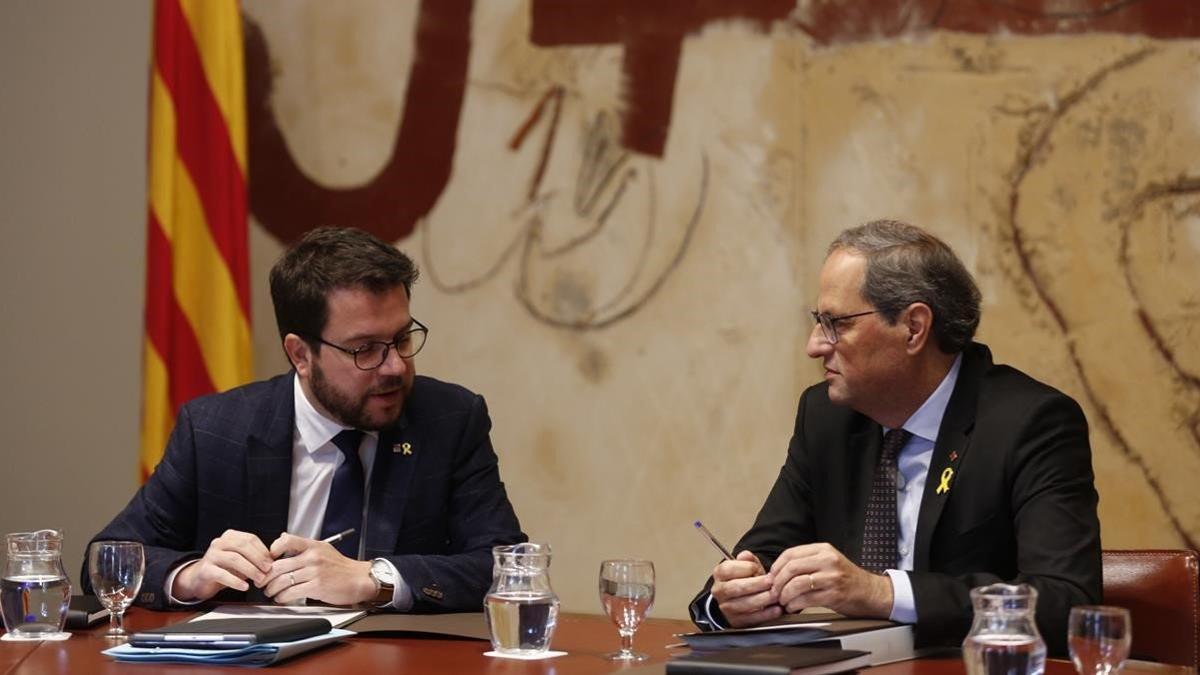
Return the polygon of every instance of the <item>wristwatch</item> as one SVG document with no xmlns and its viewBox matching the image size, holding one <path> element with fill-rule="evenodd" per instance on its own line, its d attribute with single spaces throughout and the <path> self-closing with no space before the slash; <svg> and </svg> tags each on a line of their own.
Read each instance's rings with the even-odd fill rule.
<svg viewBox="0 0 1200 675">
<path fill-rule="evenodd" d="M 372 562 L 369 572 L 370 577 L 376 588 L 376 593 L 370 604 L 376 607 L 384 607 L 389 605 L 393 602 L 395 582 L 392 566 L 384 559 L 376 557 Z"/>
</svg>

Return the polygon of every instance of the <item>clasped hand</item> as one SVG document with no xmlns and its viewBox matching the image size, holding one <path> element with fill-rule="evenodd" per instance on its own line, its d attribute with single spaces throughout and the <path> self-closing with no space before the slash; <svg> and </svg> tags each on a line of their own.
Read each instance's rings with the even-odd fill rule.
<svg viewBox="0 0 1200 675">
<path fill-rule="evenodd" d="M 307 598 L 335 605 L 349 605 L 374 597 L 375 588 L 369 577 L 370 561 L 353 560 L 342 555 L 329 543 L 284 533 L 272 543 L 269 549 L 253 534 L 228 529 L 212 542 L 201 559 L 181 570 L 175 579 L 171 595 L 183 601 L 202 600 L 210 598 L 226 587 L 246 592 L 252 583 L 277 603 L 288 603 Z"/>
<path fill-rule="evenodd" d="M 732 627 L 743 627 L 757 625 L 777 618 L 784 612 L 794 613 L 808 607 L 825 607 L 850 617 L 889 618 L 893 601 L 892 585 L 888 576 L 872 574 L 852 563 L 835 548 L 826 543 L 795 546 L 786 550 L 775 561 L 770 570 L 766 570 L 756 556 L 748 551 L 739 552 L 736 560 L 721 562 L 713 571 L 712 595 Z"/>
</svg>

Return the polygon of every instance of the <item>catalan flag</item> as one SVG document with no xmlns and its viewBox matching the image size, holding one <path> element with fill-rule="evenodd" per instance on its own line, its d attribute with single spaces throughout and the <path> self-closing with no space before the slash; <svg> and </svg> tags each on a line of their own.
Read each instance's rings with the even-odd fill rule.
<svg viewBox="0 0 1200 675">
<path fill-rule="evenodd" d="M 156 0 L 153 31 L 153 65 L 150 87 L 148 226 L 142 424 L 140 466 L 143 481 L 160 460 L 178 407 L 193 397 L 238 386 L 252 377 L 246 194 L 246 122 L 242 27 L 237 0 Z"/>
</svg>

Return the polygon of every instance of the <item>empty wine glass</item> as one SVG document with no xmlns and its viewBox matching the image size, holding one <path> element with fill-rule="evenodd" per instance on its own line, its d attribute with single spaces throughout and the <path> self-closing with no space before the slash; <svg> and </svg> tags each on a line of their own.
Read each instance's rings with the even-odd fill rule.
<svg viewBox="0 0 1200 675">
<path fill-rule="evenodd" d="M 641 560 L 608 560 L 602 562 L 599 574 L 599 595 L 605 612 L 618 628 L 622 643 L 620 651 L 606 654 L 605 658 L 612 660 L 641 661 L 648 658 L 647 654 L 634 652 L 632 648 L 633 636 L 653 604 L 655 593 L 655 575 L 653 562 Z"/>
<path fill-rule="evenodd" d="M 110 628 L 105 635 L 111 638 L 123 638 L 128 635 L 124 628 L 124 612 L 138 594 L 145 570 L 144 550 L 140 543 L 128 541 L 101 541 L 91 544 L 88 556 L 89 577 L 94 591 L 100 601 L 110 612 Z"/>
<path fill-rule="evenodd" d="M 1131 620 L 1127 609 L 1109 606 L 1079 606 L 1071 609 L 1069 617 L 1068 638 L 1070 655 L 1077 670 L 1083 675 L 1105 675 L 1118 672 L 1128 657 L 1131 643 Z"/>
</svg>

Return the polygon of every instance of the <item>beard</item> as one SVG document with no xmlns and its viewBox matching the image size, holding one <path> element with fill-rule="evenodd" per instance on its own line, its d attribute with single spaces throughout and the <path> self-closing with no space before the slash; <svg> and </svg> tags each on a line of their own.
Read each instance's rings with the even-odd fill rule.
<svg viewBox="0 0 1200 675">
<path fill-rule="evenodd" d="M 403 409 L 403 405 L 399 406 L 394 414 L 373 416 L 367 411 L 368 396 L 373 393 L 401 389 L 406 398 L 408 390 L 402 377 L 388 377 L 383 379 L 357 399 L 337 389 L 326 379 L 320 366 L 313 362 L 310 383 L 313 395 L 319 404 L 339 422 L 347 426 L 364 431 L 380 431 L 395 423 Z"/>
</svg>

